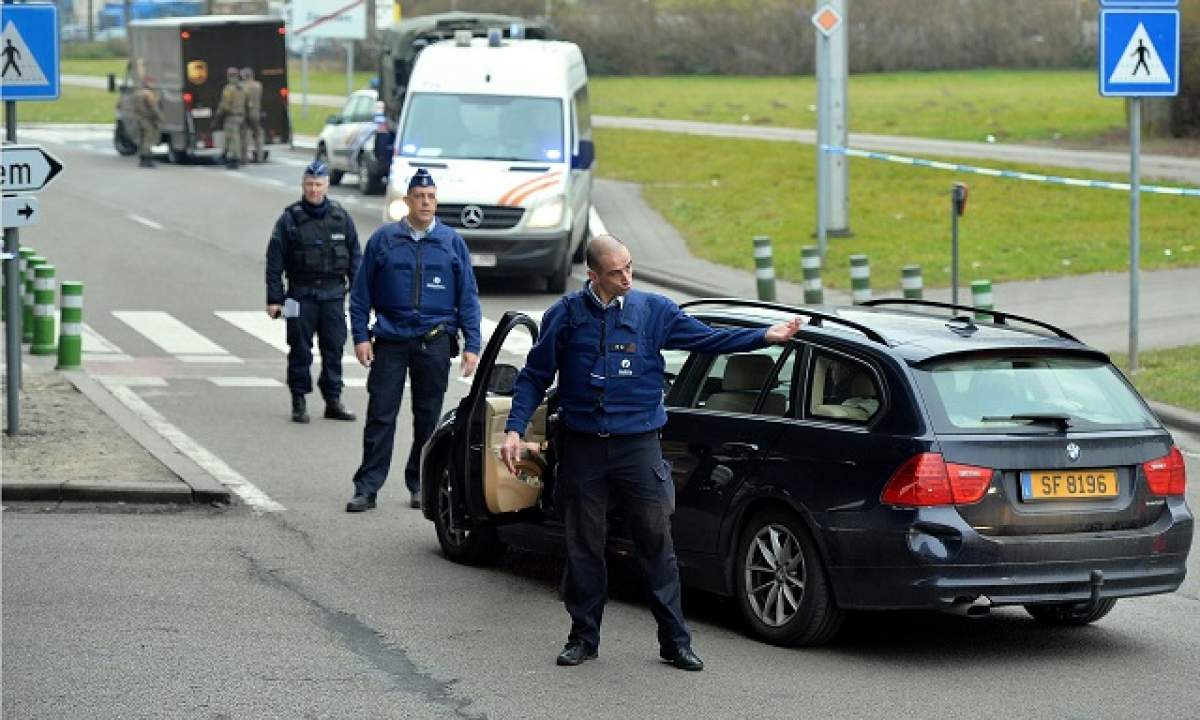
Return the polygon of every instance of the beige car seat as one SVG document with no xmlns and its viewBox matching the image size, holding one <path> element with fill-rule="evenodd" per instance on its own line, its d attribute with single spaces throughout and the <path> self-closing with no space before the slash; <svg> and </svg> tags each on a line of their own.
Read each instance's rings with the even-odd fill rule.
<svg viewBox="0 0 1200 720">
<path fill-rule="evenodd" d="M 545 468 L 545 461 L 540 453 L 534 453 L 518 462 L 518 475 L 511 474 L 500 457 L 500 451 L 505 439 L 505 427 L 513 399 L 503 396 L 489 396 L 486 400 L 484 424 L 484 433 L 487 443 L 483 456 L 484 496 L 489 512 L 498 514 L 518 511 L 532 507 L 537 503 L 543 487 L 541 475 Z M 524 436 L 525 442 L 541 444 L 545 439 L 546 425 L 546 406 L 542 403 L 535 413 Z"/>
<path fill-rule="evenodd" d="M 713 394 L 707 398 L 704 408 L 729 412 L 748 413 L 752 411 L 760 391 L 768 381 L 775 360 L 767 355 L 746 353 L 732 355 L 728 357 L 722 382 L 722 390 Z M 763 414 L 782 415 L 786 408 L 786 399 L 779 395 L 768 395 Z"/>
</svg>

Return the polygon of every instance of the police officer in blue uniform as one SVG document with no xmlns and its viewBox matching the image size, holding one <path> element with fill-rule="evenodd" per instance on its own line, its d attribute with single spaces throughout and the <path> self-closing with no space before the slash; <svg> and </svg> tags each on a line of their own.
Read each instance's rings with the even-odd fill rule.
<svg viewBox="0 0 1200 720">
<path fill-rule="evenodd" d="M 602 234 L 589 243 L 586 256 L 589 280 L 582 290 L 564 297 L 545 312 L 541 333 L 517 379 L 501 457 L 512 473 L 523 447 L 521 437 L 557 372 L 562 429 L 558 436 L 558 501 L 563 505 L 567 550 L 563 597 L 572 624 L 566 645 L 557 658 L 557 665 L 575 666 L 598 655 L 600 625 L 607 594 L 605 555 L 607 509 L 610 497 L 621 504 L 640 565 L 649 583 L 651 610 L 657 623 L 661 659 L 683 670 L 702 670 L 705 665 L 693 650 L 681 608 L 679 575 L 670 530 L 670 517 L 674 509 L 674 485 L 659 443 L 659 430 L 667 421 L 663 404 L 664 362 L 660 350 L 674 348 L 716 353 L 741 352 L 790 339 L 803 324 L 800 318 L 764 329 L 714 329 L 685 314 L 668 297 L 632 290 L 632 261 L 629 251 L 617 238 Z"/>
<path fill-rule="evenodd" d="M 266 257 L 267 314 L 274 319 L 285 314 L 289 346 L 287 380 L 292 396 L 292 420 L 299 423 L 309 423 L 305 396 L 312 391 L 311 365 L 313 334 L 317 334 L 322 363 L 318 384 L 326 403 L 324 417 L 350 422 L 357 418 L 341 403 L 343 349 L 347 339 L 345 300 L 348 285 L 353 283 L 361 252 L 355 225 L 348 212 L 338 203 L 325 197 L 329 187 L 329 168 L 318 160 L 305 167 L 302 178 L 302 199 L 288 206 L 276 222 L 268 245 Z M 282 277 L 285 273 L 288 286 L 285 294 Z M 285 307 L 296 310 L 285 313 Z"/>
<path fill-rule="evenodd" d="M 421 449 L 432 434 L 440 414 L 448 382 L 451 359 L 458 355 L 458 333 L 462 333 L 465 343 L 461 364 L 464 378 L 474 374 L 481 345 L 481 313 L 477 288 L 466 243 L 456 231 L 436 221 L 437 196 L 434 180 L 423 167 L 411 177 L 405 199 L 409 211 L 405 219 L 382 227 L 369 238 L 351 293 L 350 318 L 357 360 L 370 369 L 367 384 L 369 399 L 363 445 L 363 461 L 353 478 L 354 495 L 346 507 L 347 512 L 360 512 L 376 507 L 376 497 L 385 480 L 391 463 L 397 418 L 406 376 L 411 374 L 413 442 L 405 470 L 405 481 L 410 493 L 410 507 L 419 508 L 419 465 Z M 374 310 L 376 323 L 368 329 L 369 311 Z"/>
</svg>

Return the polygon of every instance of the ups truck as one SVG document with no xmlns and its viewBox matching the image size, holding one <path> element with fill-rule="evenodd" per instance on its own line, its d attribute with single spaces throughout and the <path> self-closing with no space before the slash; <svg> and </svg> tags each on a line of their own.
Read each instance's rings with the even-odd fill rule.
<svg viewBox="0 0 1200 720">
<path fill-rule="evenodd" d="M 167 144 L 171 161 L 185 163 L 198 156 L 221 154 L 223 130 L 213 125 L 228 67 L 250 67 L 263 87 L 261 113 L 265 145 L 291 145 L 284 21 L 281 17 L 261 15 L 226 15 L 164 18 L 131 22 L 128 36 L 130 59 L 120 88 L 110 75 L 110 89 L 119 90 L 114 137 L 115 148 L 121 155 L 132 155 L 137 149 L 138 123 L 134 110 L 133 96 L 143 77 L 149 76 L 160 95 L 164 119 L 161 142 Z"/>
</svg>

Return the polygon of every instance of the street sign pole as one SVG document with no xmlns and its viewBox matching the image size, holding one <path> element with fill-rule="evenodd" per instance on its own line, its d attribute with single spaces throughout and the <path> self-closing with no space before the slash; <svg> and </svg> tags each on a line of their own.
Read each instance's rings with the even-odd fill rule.
<svg viewBox="0 0 1200 720">
<path fill-rule="evenodd" d="M 1130 307 L 1129 334 L 1129 368 L 1131 373 L 1138 369 L 1138 339 L 1140 282 L 1139 271 L 1140 243 L 1140 156 L 1141 134 L 1141 97 L 1131 97 L 1129 107 L 1130 141 Z"/>
<path fill-rule="evenodd" d="M 21 378 L 22 292 L 19 286 L 19 231 L 15 228 L 4 228 L 4 249 L 8 256 L 4 261 L 5 292 L 8 311 L 5 326 L 5 350 L 7 381 L 6 386 L 6 432 L 10 435 L 16 434 L 20 429 L 19 409 Z M 5 102 L 6 142 L 15 143 L 17 139 L 16 129 L 17 119 L 16 102 L 10 100 Z M 13 0 L 4 0 L 4 6 L 12 5 Z"/>
</svg>

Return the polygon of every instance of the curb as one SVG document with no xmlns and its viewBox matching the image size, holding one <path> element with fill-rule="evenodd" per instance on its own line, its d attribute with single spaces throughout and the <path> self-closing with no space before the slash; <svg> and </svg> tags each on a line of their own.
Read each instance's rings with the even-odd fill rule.
<svg viewBox="0 0 1200 720">
<path fill-rule="evenodd" d="M 709 297 L 725 297 L 729 295 L 728 291 L 712 286 L 659 269 L 639 264 L 635 269 L 635 277 L 657 285 L 700 298 Z"/>
<path fill-rule="evenodd" d="M 61 372 L 75 388 L 92 402 L 150 454 L 180 478 L 182 487 L 176 491 L 197 503 L 212 502 L 231 503 L 231 492 L 193 461 L 175 449 L 170 443 L 149 427 L 108 392 L 92 377 L 81 371 Z M 64 493 L 83 495 L 88 499 L 128 499 L 132 496 L 160 497 L 163 491 L 162 483 L 139 484 L 125 483 L 68 483 L 63 489 Z M 144 493 L 139 491 L 140 484 L 146 486 Z M 173 500 L 178 501 L 178 493 Z"/>
<path fill-rule="evenodd" d="M 1147 401 L 1151 408 L 1163 423 L 1170 427 L 1194 433 L 1200 433 L 1200 413 L 1175 406 L 1155 401 Z"/>
</svg>

